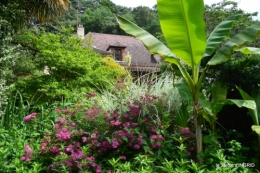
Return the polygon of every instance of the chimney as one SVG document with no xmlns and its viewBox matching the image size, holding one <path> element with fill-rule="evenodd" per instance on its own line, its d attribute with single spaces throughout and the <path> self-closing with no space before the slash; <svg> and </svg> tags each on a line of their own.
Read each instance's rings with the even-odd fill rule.
<svg viewBox="0 0 260 173">
<path fill-rule="evenodd" d="M 77 33 L 78 36 L 82 39 L 84 39 L 85 33 L 84 32 L 84 28 L 82 24 L 78 24 Z"/>
</svg>

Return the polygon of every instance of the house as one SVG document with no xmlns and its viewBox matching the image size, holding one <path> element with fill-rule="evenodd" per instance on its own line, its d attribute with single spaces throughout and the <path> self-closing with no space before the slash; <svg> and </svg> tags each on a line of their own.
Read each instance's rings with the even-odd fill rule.
<svg viewBox="0 0 260 173">
<path fill-rule="evenodd" d="M 161 59 L 159 55 L 154 55 L 150 54 L 146 48 L 140 40 L 138 40 L 131 36 L 116 35 L 90 32 L 86 35 L 84 35 L 84 28 L 80 23 L 78 26 L 77 35 L 81 38 L 87 39 L 88 41 L 89 37 L 92 43 L 92 48 L 97 52 L 105 56 L 110 55 L 114 58 L 116 62 L 123 66 L 125 69 L 129 70 L 134 74 L 138 74 L 138 76 L 151 72 L 155 72 L 159 73 L 160 69 Z"/>
</svg>

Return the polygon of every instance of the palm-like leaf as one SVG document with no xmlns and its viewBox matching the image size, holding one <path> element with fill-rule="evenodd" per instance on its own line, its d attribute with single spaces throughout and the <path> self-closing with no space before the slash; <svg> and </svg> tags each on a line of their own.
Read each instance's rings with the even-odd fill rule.
<svg viewBox="0 0 260 173">
<path fill-rule="evenodd" d="M 248 27 L 239 33 L 230 40 L 224 45 L 219 50 L 208 63 L 208 65 L 215 65 L 220 64 L 229 60 L 234 51 L 243 48 L 246 44 L 246 43 L 254 41 L 254 40 L 260 36 L 260 22 L 259 22 L 255 24 L 249 27 Z"/>
<path fill-rule="evenodd" d="M 117 21 L 122 29 L 127 33 L 142 41 L 151 54 L 158 54 L 164 57 L 165 61 L 176 64 L 181 72 L 183 77 L 187 83 L 190 90 L 190 91 L 194 91 L 194 86 L 193 88 L 192 80 L 189 75 L 185 68 L 184 68 L 175 54 L 171 52 L 171 50 L 156 38 L 149 33 L 143 29 L 139 27 L 133 23 L 124 18 L 120 16 L 118 16 L 117 19 Z"/>
<path fill-rule="evenodd" d="M 224 20 L 212 31 L 207 40 L 207 44 L 205 52 L 203 56 L 203 57 L 210 56 L 213 54 L 219 45 L 223 40 L 225 37 L 229 36 L 231 29 L 232 28 L 234 23 L 241 15 L 242 14 L 237 14 L 230 16 Z"/>
<path fill-rule="evenodd" d="M 26 11 L 29 16 L 34 18 L 35 16 L 39 22 L 50 21 L 54 19 L 55 17 L 59 16 L 69 10 L 69 4 L 70 6 L 69 0 L 44 0 L 46 1 L 38 0 L 27 0 L 27 1 L 24 5 Z"/>
<path fill-rule="evenodd" d="M 250 47 L 246 47 L 236 50 L 237 51 L 242 52 L 244 54 L 260 54 L 260 48 Z"/>
<path fill-rule="evenodd" d="M 169 1 L 163 0 L 157 0 L 158 13 L 160 20 L 161 27 L 169 48 L 173 52 L 183 61 L 188 65 L 194 67 L 199 63 L 205 50 L 206 45 L 205 24 L 203 17 L 204 9 L 204 5 L 202 0 L 167 0 Z"/>
<path fill-rule="evenodd" d="M 137 39 L 141 40 L 151 54 L 158 54 L 169 59 L 171 59 L 171 63 L 173 63 L 177 65 L 179 65 L 179 61 L 176 57 L 176 55 L 171 52 L 167 46 L 166 46 L 156 38 L 152 35 L 143 29 L 139 27 L 133 23 L 120 16 L 118 16 L 117 19 L 117 21 L 122 29 L 127 33 L 134 36 Z"/>
</svg>

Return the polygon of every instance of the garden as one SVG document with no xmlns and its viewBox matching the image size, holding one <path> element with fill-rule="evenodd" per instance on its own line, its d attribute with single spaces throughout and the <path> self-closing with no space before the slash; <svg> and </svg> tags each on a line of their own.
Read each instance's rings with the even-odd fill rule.
<svg viewBox="0 0 260 173">
<path fill-rule="evenodd" d="M 16 28 L 8 17 L 13 9 L 13 15 L 22 16 L 25 12 L 17 10 L 24 5 L 14 5 L 11 11 L 8 5 L 0 6 L 1 10 L 0 25 L 1 42 L 0 51 L 0 172 L 35 173 L 41 172 L 104 173 L 138 172 L 143 173 L 187 173 L 233 172 L 250 173 L 259 172 L 260 164 L 260 78 L 258 38 L 260 34 L 260 23 L 257 21 L 242 28 L 241 20 L 248 21 L 248 16 L 240 12 L 232 14 L 220 21 L 215 28 L 206 31 L 205 8 L 203 0 L 181 0 L 175 1 L 157 0 L 157 10 L 162 33 L 158 38 L 121 16 L 116 17 L 118 26 L 126 33 L 142 41 L 151 54 L 159 54 L 163 59 L 160 74 L 150 72 L 149 77 L 140 76 L 135 80 L 131 73 L 115 62 L 112 56 L 103 57 L 91 48 L 91 40 L 82 40 L 73 35 L 73 29 L 62 27 L 57 32 L 50 32 L 47 27 L 36 25 L 24 31 Z M 35 13 L 40 21 L 46 18 L 45 13 Z M 235 5 L 224 0 L 222 6 Z M 55 4 L 51 9 L 60 10 L 59 4 Z M 69 4 L 63 2 L 62 8 Z"/>
</svg>

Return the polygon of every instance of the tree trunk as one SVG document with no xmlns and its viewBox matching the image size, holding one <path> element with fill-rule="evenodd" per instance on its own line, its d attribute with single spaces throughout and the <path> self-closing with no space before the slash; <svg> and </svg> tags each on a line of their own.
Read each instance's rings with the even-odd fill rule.
<svg viewBox="0 0 260 173">
<path fill-rule="evenodd" d="M 202 118 L 199 114 L 199 106 L 198 102 L 195 102 L 194 105 L 193 113 L 194 121 L 195 134 L 196 140 L 196 149 L 198 161 L 199 164 L 203 164 L 203 160 L 202 159 L 199 155 L 201 152 L 203 148 L 202 147 L 202 130 L 201 128 Z"/>
</svg>

